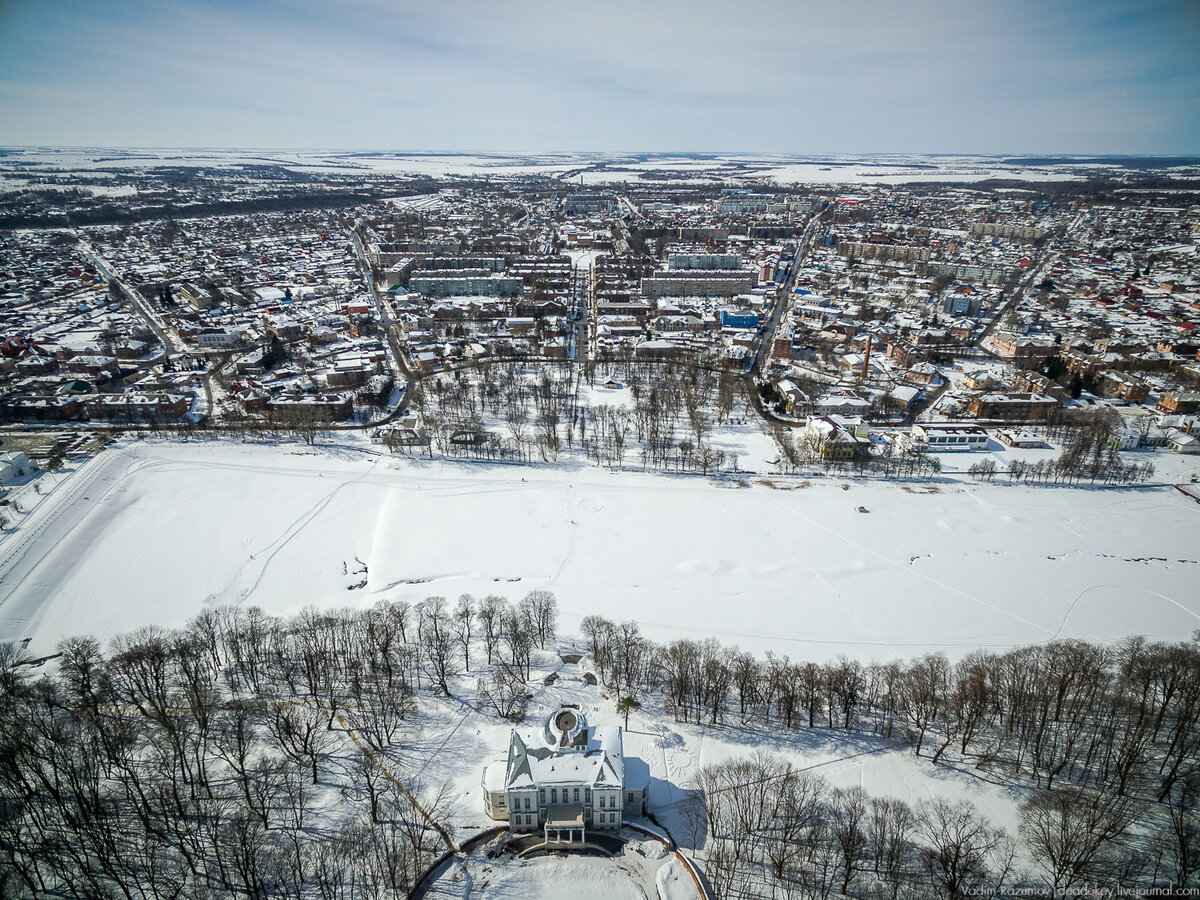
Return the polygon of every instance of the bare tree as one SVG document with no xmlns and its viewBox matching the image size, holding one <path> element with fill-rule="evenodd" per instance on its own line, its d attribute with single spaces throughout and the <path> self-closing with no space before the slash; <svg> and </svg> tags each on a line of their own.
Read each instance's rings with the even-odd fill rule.
<svg viewBox="0 0 1200 900">
<path fill-rule="evenodd" d="M 429 597 L 417 606 L 418 620 L 417 638 L 428 676 L 446 697 L 450 695 L 449 678 L 451 671 L 454 647 L 453 625 L 447 612 L 445 597 Z"/>
<path fill-rule="evenodd" d="M 501 627 L 503 641 L 508 651 L 510 664 L 528 680 L 531 676 L 532 653 L 535 639 L 535 629 L 528 615 L 528 609 L 514 609 L 510 607 L 504 611 Z"/>
<path fill-rule="evenodd" d="M 868 800 L 863 788 L 836 789 L 830 797 L 829 814 L 830 829 L 839 852 L 842 871 L 840 890 L 842 894 L 848 894 L 853 879 L 867 856 L 868 844 Z"/>
<path fill-rule="evenodd" d="M 458 598 L 453 617 L 453 626 L 461 647 L 466 671 L 470 672 L 470 647 L 472 631 L 472 626 L 476 613 L 475 599 L 468 593 L 464 593 Z"/>
<path fill-rule="evenodd" d="M 1055 898 L 1071 896 L 1075 887 L 1084 883 L 1099 884 L 1112 883 L 1113 868 L 1120 839 L 1138 818 L 1136 808 L 1131 799 L 1110 794 L 1086 793 L 1078 788 L 1062 788 L 1042 792 L 1021 806 L 1021 835 L 1033 859 L 1040 866 L 1045 883 Z"/>
<path fill-rule="evenodd" d="M 977 895 L 986 889 L 996 890 L 1007 875 L 1012 856 L 1012 841 L 1004 832 L 989 825 L 972 804 L 966 801 L 951 804 L 940 798 L 922 805 L 918 814 L 918 834 L 927 842 L 921 853 L 925 874 L 940 896 L 954 900 Z"/>
<path fill-rule="evenodd" d="M 527 691 L 526 684 L 521 672 L 515 667 L 501 661 L 496 666 L 490 677 L 477 679 L 477 691 L 480 707 L 489 710 L 502 719 L 517 722 L 524 721 L 527 699 Z"/>
<path fill-rule="evenodd" d="M 310 767 L 313 785 L 319 783 L 319 765 L 329 744 L 329 732 L 325 724 L 325 717 L 323 711 L 307 705 L 278 705 L 267 719 L 267 727 L 277 746 L 283 753 L 298 764 Z"/>
<path fill-rule="evenodd" d="M 1160 841 L 1166 858 L 1170 861 L 1172 883 L 1179 887 L 1191 887 L 1200 881 L 1200 772 L 1193 772 L 1178 782 L 1167 801 L 1169 828 L 1162 831 Z"/>
<path fill-rule="evenodd" d="M 519 609 L 528 619 L 536 636 L 540 648 L 544 649 L 547 641 L 555 638 L 557 631 L 558 608 L 556 598 L 552 592 L 541 590 L 530 591 L 520 602 Z"/>
<path fill-rule="evenodd" d="M 915 754 L 919 756 L 928 730 L 939 718 L 947 701 L 950 670 L 949 664 L 944 654 L 931 654 L 915 662 L 905 674 L 904 691 L 906 717 L 912 728 L 911 737 Z"/>
<path fill-rule="evenodd" d="M 501 637 L 501 626 L 505 613 L 505 607 L 509 604 L 506 599 L 497 595 L 487 595 L 478 602 L 477 620 L 482 630 L 482 634 L 488 665 L 493 663 Z"/>
</svg>

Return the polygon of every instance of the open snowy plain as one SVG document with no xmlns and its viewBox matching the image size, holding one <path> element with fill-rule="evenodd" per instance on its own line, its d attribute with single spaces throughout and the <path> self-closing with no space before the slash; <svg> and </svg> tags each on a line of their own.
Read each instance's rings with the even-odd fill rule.
<svg viewBox="0 0 1200 900">
<path fill-rule="evenodd" d="M 384 152 L 337 150 L 146 148 L 142 149 L 10 147 L 0 157 L 0 192 L 46 186 L 41 176 L 83 171 L 94 179 L 165 168 L 237 169 L 244 167 L 278 166 L 294 172 L 338 176 L 376 176 L 479 177 L 542 176 L 589 184 L 660 183 L 665 172 L 674 180 L 694 183 L 715 182 L 838 185 L 896 184 L 949 182 L 968 183 L 996 179 L 1042 182 L 1073 182 L 1091 176 L 1117 173 L 1128 164 L 1119 157 L 1055 156 L 1050 158 L 928 155 L 920 154 L 799 156 L 774 154 L 554 153 L 515 154 L 444 152 Z M 1200 178 L 1200 168 L 1163 161 L 1174 178 Z M 84 186 L 86 192 L 111 195 L 114 187 Z"/>
<path fill-rule="evenodd" d="M 609 471 L 588 466 L 519 467 L 397 458 L 358 447 L 145 442 L 126 442 L 92 460 L 63 481 L 16 530 L 0 539 L 0 640 L 29 640 L 29 653 L 50 653 L 63 636 L 88 632 L 102 639 L 149 623 L 176 627 L 207 605 L 252 604 L 278 615 L 310 605 L 334 606 L 495 592 L 517 600 L 531 589 L 551 589 L 559 599 L 562 631 L 575 634 L 585 614 L 638 620 L 652 639 L 716 637 L 749 649 L 823 661 L 843 653 L 866 660 L 908 657 L 939 649 L 956 658 L 977 647 L 1004 648 L 1066 636 L 1112 642 L 1132 633 L 1179 640 L 1200 627 L 1200 506 L 1169 487 L 1106 489 L 1030 487 L 952 481 L 914 485 L 840 479 L 713 479 Z"/>
</svg>

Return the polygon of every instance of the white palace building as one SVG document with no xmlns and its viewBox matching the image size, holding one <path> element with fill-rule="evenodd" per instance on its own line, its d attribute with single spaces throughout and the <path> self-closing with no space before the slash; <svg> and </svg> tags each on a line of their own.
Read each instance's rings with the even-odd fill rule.
<svg viewBox="0 0 1200 900">
<path fill-rule="evenodd" d="M 578 707 L 562 706 L 550 716 L 540 734 L 520 735 L 513 730 L 507 760 L 494 762 L 485 767 L 482 778 L 485 811 L 492 819 L 507 820 L 512 832 L 544 831 L 546 843 L 585 843 L 587 830 L 618 831 L 625 817 L 644 815 L 649 784 L 649 768 L 642 759 L 624 756 L 620 726 L 589 726 Z"/>
</svg>

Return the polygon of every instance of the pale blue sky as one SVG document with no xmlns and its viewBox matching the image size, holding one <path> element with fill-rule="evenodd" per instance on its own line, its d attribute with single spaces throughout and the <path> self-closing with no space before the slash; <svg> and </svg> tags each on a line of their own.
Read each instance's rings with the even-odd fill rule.
<svg viewBox="0 0 1200 900">
<path fill-rule="evenodd" d="M 753 0 L 746 2 L 606 0 L 597 3 L 502 0 L 197 2 L 193 0 L 0 0 L 0 144 L 486 150 L 671 150 L 812 153 L 1200 153 L 1200 4 L 1195 0 L 911 0 L 904 2 Z"/>
</svg>

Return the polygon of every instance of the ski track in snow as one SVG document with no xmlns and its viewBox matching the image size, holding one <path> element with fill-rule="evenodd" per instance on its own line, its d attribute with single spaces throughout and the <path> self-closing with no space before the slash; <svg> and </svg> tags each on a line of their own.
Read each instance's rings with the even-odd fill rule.
<svg viewBox="0 0 1200 900">
<path fill-rule="evenodd" d="M 1175 600 L 1160 593 L 1149 589 L 1131 585 L 1119 584 L 1103 584 L 1092 586 L 1086 589 L 1077 596 L 1066 612 L 1058 629 L 1050 640 L 1061 638 L 1068 621 L 1086 595 L 1094 591 L 1105 589 L 1120 589 L 1126 591 L 1135 591 L 1156 597 L 1176 607 L 1200 622 L 1200 615 Z"/>
<path fill-rule="evenodd" d="M 342 490 L 364 479 L 360 478 L 352 481 L 341 482 L 321 500 L 289 526 L 282 535 L 264 549 L 270 551 L 268 556 L 263 560 L 257 576 L 250 587 L 242 591 L 236 599 L 239 604 L 247 601 L 259 587 L 272 561 L 293 539 L 322 513 Z M 226 598 L 231 592 L 233 585 L 232 581 L 221 594 Z M 258 554 L 264 551 L 251 555 L 251 560 L 257 560 Z"/>
</svg>

